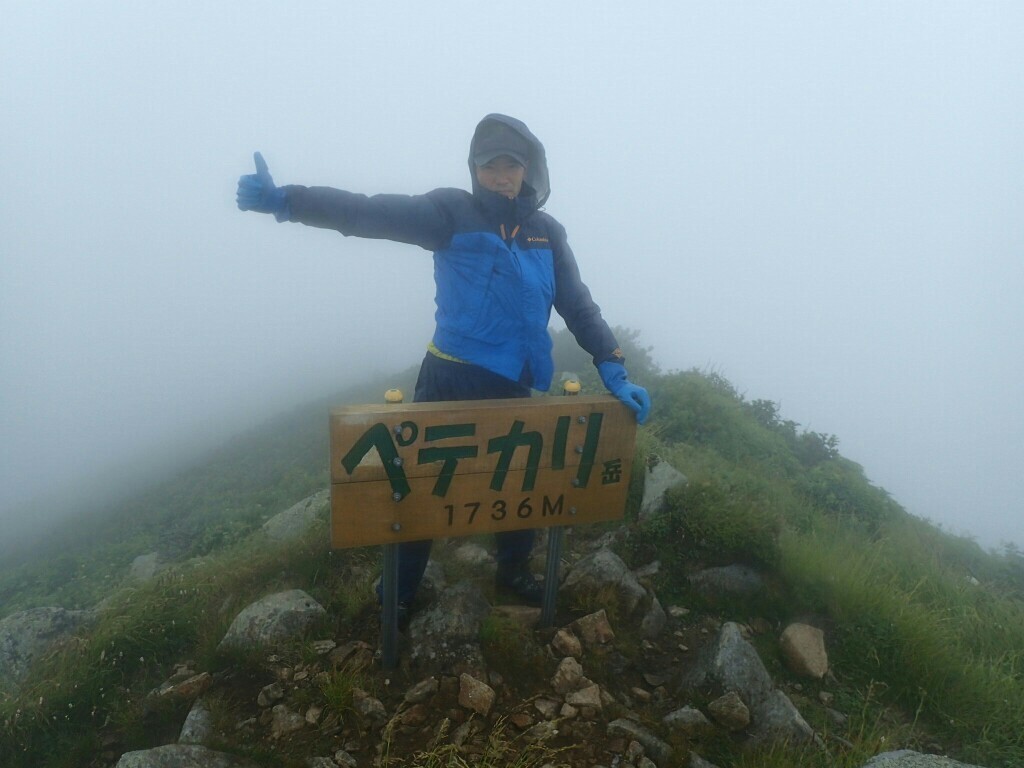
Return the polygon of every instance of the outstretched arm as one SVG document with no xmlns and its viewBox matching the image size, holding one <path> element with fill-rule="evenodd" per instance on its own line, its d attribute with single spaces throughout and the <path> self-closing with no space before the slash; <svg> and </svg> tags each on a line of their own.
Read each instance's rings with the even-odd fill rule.
<svg viewBox="0 0 1024 768">
<path fill-rule="evenodd" d="M 257 152 L 254 156 L 257 174 L 245 175 L 239 179 L 237 199 L 239 209 L 274 214 L 278 222 L 289 221 L 336 230 L 347 236 L 392 240 L 417 245 L 430 250 L 439 249 L 450 239 L 452 231 L 450 217 L 431 195 L 399 195 L 389 194 L 368 196 L 328 187 L 308 187 L 297 185 L 276 187 L 261 154 Z"/>
</svg>

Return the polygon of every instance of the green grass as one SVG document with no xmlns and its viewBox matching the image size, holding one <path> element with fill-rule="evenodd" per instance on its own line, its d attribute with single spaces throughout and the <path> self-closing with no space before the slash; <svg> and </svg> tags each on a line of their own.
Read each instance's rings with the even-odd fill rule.
<svg viewBox="0 0 1024 768">
<path fill-rule="evenodd" d="M 633 349 L 629 368 L 654 394 L 655 417 L 639 436 L 626 520 L 637 526 L 621 554 L 632 566 L 662 560 L 656 582 L 663 603 L 672 598 L 716 616 L 763 617 L 778 625 L 808 614 L 823 619 L 835 680 L 829 688 L 851 720 L 841 742 L 826 740 L 826 750 L 805 752 L 781 746 L 746 752 L 727 740 L 696 745 L 706 758 L 737 766 L 858 766 L 878 751 L 938 744 L 960 759 L 994 768 L 1024 765 L 1024 559 L 1015 548 L 995 554 L 907 514 L 854 463 L 841 456 L 834 436 L 802 432 L 768 401 L 747 402 L 722 376 L 701 371 L 658 374 L 645 350 Z M 180 722 L 179 712 L 153 712 L 144 695 L 188 657 L 200 672 L 239 667 L 260 674 L 263 659 L 222 653 L 216 647 L 238 609 L 266 593 L 300 586 L 327 608 L 332 624 L 321 629 L 341 635 L 373 606 L 372 583 L 378 568 L 377 551 L 330 552 L 322 526 L 301 541 L 276 546 L 249 536 L 269 516 L 326 485 L 325 411 L 322 404 L 288 414 L 231 443 L 200 465 L 61 534 L 0 571 L 0 616 L 40 604 L 83 608 L 109 597 L 109 605 L 97 621 L 39 663 L 17 696 L 0 697 L 0 753 L 13 766 L 77 766 L 96 760 L 106 734 L 115 733 L 124 748 L 141 748 L 165 737 L 154 721 Z M 559 765 L 557 754 L 542 745 L 527 748 L 498 727 L 475 763 L 438 741 L 411 758 L 385 757 L 385 766 Z M 685 578 L 694 566 L 745 562 L 766 572 L 770 590 L 755 601 L 696 601 Z M 645 461 L 655 453 L 679 468 L 691 482 L 670 494 L 665 514 L 636 525 Z M 545 659 L 532 656 L 533 640 L 508 622 L 489 620 L 482 631 L 483 650 L 497 669 L 536 665 L 541 678 Z M 155 550 L 180 564 L 145 586 L 128 586 L 123 578 L 133 556 Z M 344 717 L 360 679 L 354 670 L 338 670 L 317 691 L 331 710 Z M 574 358 L 558 367 L 582 372 L 587 391 L 598 391 L 583 361 Z M 615 609 L 609 596 L 596 595 L 574 610 Z M 300 643 L 284 652 L 300 657 L 311 652 Z M 823 731 L 830 726 L 818 713 L 808 717 Z M 372 401 L 379 386 L 351 398 Z"/>
</svg>

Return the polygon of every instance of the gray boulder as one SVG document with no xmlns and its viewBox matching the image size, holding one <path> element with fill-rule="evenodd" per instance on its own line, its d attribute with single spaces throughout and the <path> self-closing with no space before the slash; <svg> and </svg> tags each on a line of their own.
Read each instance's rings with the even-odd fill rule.
<svg viewBox="0 0 1024 768">
<path fill-rule="evenodd" d="M 319 603 L 302 590 L 291 590 L 268 596 L 246 607 L 236 617 L 219 645 L 219 649 L 238 648 L 245 649 L 268 646 L 301 636 L 311 625 L 325 615 L 326 611 Z"/>
<path fill-rule="evenodd" d="M 979 766 L 971 765 L 956 761 L 946 757 L 919 753 L 909 750 L 901 750 L 879 754 L 869 760 L 862 768 L 982 768 Z"/>
<path fill-rule="evenodd" d="M 0 620 L 0 691 L 13 691 L 25 679 L 33 663 L 48 651 L 67 638 L 94 614 L 87 611 L 71 611 L 58 607 L 41 607 L 18 612 Z"/>
<path fill-rule="evenodd" d="M 479 640 L 479 634 L 483 621 L 490 615 L 491 606 L 475 583 L 464 582 L 444 590 L 435 604 L 414 617 L 410 623 L 409 632 L 412 647 L 411 656 L 414 661 L 428 668 L 446 672 L 451 671 L 482 675 L 484 666 Z"/>
<path fill-rule="evenodd" d="M 201 745 L 209 741 L 213 733 L 213 715 L 203 699 L 199 699 L 193 705 L 187 716 L 179 735 L 178 744 L 186 744 Z"/>
<path fill-rule="evenodd" d="M 262 529 L 269 538 L 276 541 L 287 541 L 299 538 L 306 533 L 319 517 L 325 514 L 329 504 L 329 489 L 325 489 L 299 502 L 288 509 L 273 516 L 263 524 Z"/>
<path fill-rule="evenodd" d="M 705 648 L 694 665 L 683 677 L 681 689 L 685 691 L 701 688 L 708 688 L 721 693 L 736 692 L 749 709 L 751 718 L 750 739 L 753 743 L 780 740 L 819 741 L 813 731 L 787 696 L 776 688 L 756 651 L 743 637 L 737 624 L 729 622 L 722 626 L 714 641 Z"/>
<path fill-rule="evenodd" d="M 602 548 L 577 562 L 567 576 L 563 588 L 568 596 L 609 586 L 613 588 L 626 615 L 631 615 L 646 597 L 647 593 L 634 574 L 616 554 L 607 548 Z"/>
<path fill-rule="evenodd" d="M 124 753 L 116 764 L 115 768 L 258 768 L 257 764 L 249 760 L 228 754 L 214 751 L 200 745 L 182 744 L 171 744 L 150 749 Z"/>
<path fill-rule="evenodd" d="M 645 474 L 643 495 L 638 514 L 638 518 L 641 522 L 656 515 L 664 510 L 666 493 L 669 489 L 688 482 L 687 477 L 659 457 L 653 456 L 648 462 Z"/>
</svg>

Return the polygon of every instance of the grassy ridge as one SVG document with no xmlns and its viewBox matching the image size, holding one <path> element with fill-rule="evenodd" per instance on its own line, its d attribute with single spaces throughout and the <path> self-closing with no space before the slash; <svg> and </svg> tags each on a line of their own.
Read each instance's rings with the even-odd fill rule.
<svg viewBox="0 0 1024 768">
<path fill-rule="evenodd" d="M 720 375 L 692 371 L 660 374 L 632 334 L 619 334 L 626 342 L 632 378 L 651 388 L 656 408 L 650 426 L 641 433 L 636 461 L 641 464 L 656 453 L 681 469 L 691 482 L 671 494 L 667 513 L 642 525 L 629 554 L 638 564 L 655 555 L 663 562 L 658 594 L 688 596 L 686 576 L 694 564 L 751 563 L 770 573 L 772 589 L 756 606 L 737 606 L 781 622 L 813 614 L 827 625 L 830 656 L 845 689 L 862 692 L 862 742 L 852 754 L 869 754 L 902 738 L 905 733 L 879 721 L 874 702 L 897 707 L 962 759 L 995 768 L 1024 764 L 1024 561 L 1015 549 L 994 554 L 910 516 L 841 452 L 835 436 L 802 431 L 767 400 L 747 401 Z M 16 754 L 23 765 L 83 765 L 98 752 L 97 726 L 116 728 L 126 746 L 144 742 L 149 715 L 137 705 L 139 695 L 166 677 L 169 665 L 183 658 L 206 660 L 217 669 L 216 643 L 225 629 L 225 594 L 237 605 L 274 585 L 306 588 L 342 622 L 359 607 L 343 602 L 350 590 L 336 589 L 337 579 L 367 578 L 375 563 L 352 563 L 328 551 L 322 533 L 284 548 L 255 548 L 246 538 L 265 518 L 326 485 L 325 403 L 288 414 L 230 444 L 190 472 L 91 521 L 90 534 L 69 529 L 67 542 L 27 563 L 0 573 L 1 616 L 31 605 L 89 606 L 115 590 L 133 556 L 156 549 L 172 560 L 207 556 L 195 566 L 136 589 L 122 589 L 99 625 L 39 667 L 20 696 L 0 699 L 0 754 Z M 735 765 L 853 765 L 857 763 L 777 749 L 733 760 Z M 590 364 L 562 333 L 555 337 L 560 369 L 580 372 L 586 391 L 600 391 Z M 346 393 L 346 402 L 379 400 L 381 385 Z M 412 371 L 387 384 L 411 388 Z"/>
</svg>

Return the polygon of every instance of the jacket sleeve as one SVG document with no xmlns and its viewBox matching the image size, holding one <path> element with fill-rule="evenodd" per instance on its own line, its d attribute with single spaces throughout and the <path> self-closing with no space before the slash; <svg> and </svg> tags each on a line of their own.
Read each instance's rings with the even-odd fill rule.
<svg viewBox="0 0 1024 768">
<path fill-rule="evenodd" d="M 552 218 L 550 232 L 554 263 L 555 289 L 554 307 L 562 318 L 580 346 L 592 356 L 595 366 L 611 358 L 618 349 L 618 344 L 599 307 L 592 299 L 589 289 L 582 281 L 574 255 L 568 244 L 565 229 Z"/>
<path fill-rule="evenodd" d="M 443 247 L 451 238 L 453 231 L 452 218 L 443 202 L 442 190 L 422 195 L 381 194 L 370 196 L 327 187 L 308 187 L 293 185 L 286 187 L 290 221 L 297 222 L 316 227 L 336 230 L 347 236 L 389 240 L 416 245 L 432 251 Z"/>
</svg>

